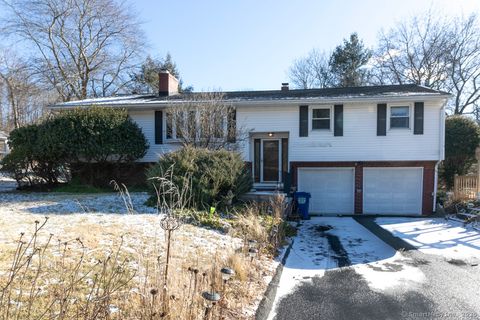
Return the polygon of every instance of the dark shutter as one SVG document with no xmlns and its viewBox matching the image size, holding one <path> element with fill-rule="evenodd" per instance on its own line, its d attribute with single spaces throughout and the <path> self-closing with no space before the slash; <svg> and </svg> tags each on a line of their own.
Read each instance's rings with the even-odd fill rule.
<svg viewBox="0 0 480 320">
<path fill-rule="evenodd" d="M 163 144 L 163 112 L 161 111 L 155 111 L 155 144 Z"/>
<path fill-rule="evenodd" d="M 335 105 L 334 108 L 334 136 L 343 136 L 343 105 Z"/>
<path fill-rule="evenodd" d="M 288 138 L 282 138 L 281 141 L 282 147 L 281 145 L 282 155 L 281 163 L 282 165 L 282 182 L 285 182 L 286 176 L 288 173 Z"/>
<path fill-rule="evenodd" d="M 302 137 L 307 137 L 308 135 L 308 106 L 300 106 L 299 109 L 299 136 Z"/>
<path fill-rule="evenodd" d="M 423 134 L 424 130 L 424 103 L 422 102 L 415 102 L 414 107 L 414 134 Z"/>
<path fill-rule="evenodd" d="M 227 142 L 231 143 L 235 143 L 236 141 L 236 110 L 232 108 L 228 114 L 227 121 Z"/>
<path fill-rule="evenodd" d="M 387 109 L 387 105 L 385 104 L 378 104 L 377 107 L 377 136 L 386 136 L 386 121 Z"/>
<path fill-rule="evenodd" d="M 254 182 L 260 182 L 260 148 L 261 140 L 259 139 L 254 139 Z"/>
</svg>

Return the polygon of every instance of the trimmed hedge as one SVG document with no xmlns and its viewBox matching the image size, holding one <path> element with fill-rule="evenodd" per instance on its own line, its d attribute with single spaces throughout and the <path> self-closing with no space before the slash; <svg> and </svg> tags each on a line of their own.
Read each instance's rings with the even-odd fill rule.
<svg viewBox="0 0 480 320">
<path fill-rule="evenodd" d="M 114 168 L 119 165 L 132 162 L 144 156 L 148 148 L 148 143 L 140 128 L 128 115 L 127 110 L 110 108 L 92 107 L 90 108 L 79 108 L 67 111 L 63 111 L 41 122 L 16 129 L 10 133 L 9 144 L 11 151 L 2 161 L 2 171 L 6 171 L 9 175 L 15 178 L 19 183 L 32 185 L 41 184 L 53 185 L 59 182 L 66 182 L 69 178 L 69 168 L 71 164 L 81 163 L 93 166 L 93 164 L 109 164 Z M 109 181 L 97 181 L 94 169 L 85 173 L 92 185 L 109 183 Z"/>
<path fill-rule="evenodd" d="M 172 183 L 180 190 L 188 190 L 190 198 L 188 207 L 200 209 L 207 209 L 211 206 L 222 208 L 229 205 L 237 200 L 239 196 L 249 191 L 252 185 L 252 180 L 243 160 L 239 153 L 225 150 L 210 150 L 202 148 L 185 147 L 177 151 L 162 156 L 158 163 L 149 169 L 147 174 L 152 196 L 150 203 L 155 204 L 157 200 L 154 186 L 161 190 L 160 182 L 155 177 L 170 177 Z"/>
</svg>

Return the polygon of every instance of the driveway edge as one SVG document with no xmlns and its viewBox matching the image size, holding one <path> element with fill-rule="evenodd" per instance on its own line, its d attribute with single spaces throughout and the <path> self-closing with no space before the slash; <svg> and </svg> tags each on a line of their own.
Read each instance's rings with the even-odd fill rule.
<svg viewBox="0 0 480 320">
<path fill-rule="evenodd" d="M 292 237 L 290 243 L 286 249 L 282 258 L 280 262 L 275 271 L 275 273 L 270 282 L 259 305 L 256 311 L 255 316 L 255 320 L 266 320 L 270 314 L 276 294 L 278 286 L 284 266 L 289 255 L 294 242 L 294 237 Z"/>
<path fill-rule="evenodd" d="M 384 242 L 396 250 L 407 250 L 405 251 L 417 250 L 417 248 L 400 238 L 395 236 L 390 232 L 379 225 L 375 222 L 375 218 L 371 217 L 353 217 L 353 219 L 364 227 Z"/>
</svg>

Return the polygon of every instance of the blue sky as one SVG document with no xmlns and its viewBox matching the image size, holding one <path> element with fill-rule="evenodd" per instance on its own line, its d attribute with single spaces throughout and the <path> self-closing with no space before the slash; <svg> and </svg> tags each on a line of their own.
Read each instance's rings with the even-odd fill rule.
<svg viewBox="0 0 480 320">
<path fill-rule="evenodd" d="M 149 50 L 153 55 L 162 57 L 169 51 L 177 63 L 185 84 L 194 86 L 195 90 L 220 89 L 226 90 L 265 89 L 279 89 L 281 82 L 288 81 L 287 71 L 293 60 L 304 55 L 314 47 L 323 50 L 331 50 L 352 32 L 357 32 L 368 46 L 374 46 L 379 31 L 393 26 L 397 21 L 425 11 L 432 7 L 441 14 L 450 15 L 462 14 L 467 15 L 474 11 L 480 12 L 480 0 L 339 0 L 335 1 L 277 0 L 189 0 L 179 1 L 163 0 L 159 1 L 137 0 L 133 2 L 140 15 L 150 44 Z"/>
</svg>

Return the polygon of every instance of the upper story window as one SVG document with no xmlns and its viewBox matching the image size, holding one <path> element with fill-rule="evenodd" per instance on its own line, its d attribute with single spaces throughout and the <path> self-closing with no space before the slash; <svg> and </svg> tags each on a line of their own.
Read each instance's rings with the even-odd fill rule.
<svg viewBox="0 0 480 320">
<path fill-rule="evenodd" d="M 390 109 L 390 128 L 409 128 L 410 120 L 410 108 L 407 106 L 397 106 L 393 107 L 393 105 Z"/>
<path fill-rule="evenodd" d="M 331 124 L 330 117 L 331 109 L 329 108 L 316 108 L 312 109 L 312 130 L 321 129 L 325 129 L 329 130 L 330 128 L 330 122 Z"/>
</svg>

